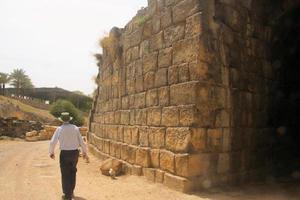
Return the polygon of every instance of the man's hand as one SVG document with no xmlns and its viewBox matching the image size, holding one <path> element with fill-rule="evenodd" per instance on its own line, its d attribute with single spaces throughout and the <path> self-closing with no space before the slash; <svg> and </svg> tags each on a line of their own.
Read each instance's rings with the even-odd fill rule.
<svg viewBox="0 0 300 200">
<path fill-rule="evenodd" d="M 85 159 L 88 164 L 89 162 L 89 158 L 87 154 L 85 153 L 82 154 L 83 158 L 84 159 Z"/>
<path fill-rule="evenodd" d="M 49 155 L 51 159 L 55 159 L 55 155 L 53 154 L 51 154 Z"/>
</svg>

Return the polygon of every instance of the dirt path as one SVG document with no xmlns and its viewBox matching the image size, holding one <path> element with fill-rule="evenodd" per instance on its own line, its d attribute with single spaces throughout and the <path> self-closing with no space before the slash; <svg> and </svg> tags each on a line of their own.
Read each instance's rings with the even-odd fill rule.
<svg viewBox="0 0 300 200">
<path fill-rule="evenodd" d="M 171 190 L 160 184 L 155 184 L 148 182 L 143 177 L 127 176 L 120 177 L 116 180 L 112 180 L 108 177 L 100 175 L 98 167 L 100 161 L 91 155 L 91 163 L 87 164 L 81 158 L 78 165 L 77 184 L 75 194 L 77 200 L 172 200 L 211 200 L 264 199 L 281 200 L 285 199 L 292 200 L 300 200 L 300 187 L 296 186 L 285 188 L 273 186 L 271 187 L 248 188 L 243 191 L 218 191 L 207 193 L 189 194 L 184 194 Z M 47 150 L 48 148 L 48 141 L 31 143 L 26 142 L 6 141 L 0 141 L 0 200 L 59 200 L 61 196 L 60 175 L 59 166 L 57 157 L 55 161 L 48 158 Z M 56 156 L 59 156 L 57 151 Z"/>
</svg>

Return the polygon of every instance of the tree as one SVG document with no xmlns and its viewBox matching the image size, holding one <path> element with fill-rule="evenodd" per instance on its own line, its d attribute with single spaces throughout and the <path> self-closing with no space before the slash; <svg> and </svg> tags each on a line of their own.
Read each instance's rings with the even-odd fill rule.
<svg viewBox="0 0 300 200">
<path fill-rule="evenodd" d="M 64 100 L 59 100 L 55 102 L 54 102 L 51 108 L 50 112 L 53 116 L 58 117 L 60 117 L 61 113 L 64 112 L 69 112 L 70 114 L 73 118 L 70 122 L 78 126 L 82 126 L 84 123 L 84 119 L 81 113 L 70 101 Z"/>
<path fill-rule="evenodd" d="M 34 87 L 32 83 L 30 78 L 28 76 L 23 69 L 14 69 L 10 76 L 11 80 L 11 85 L 16 88 L 17 92 L 17 95 L 21 95 L 20 94 L 21 89 L 33 88 Z"/>
<path fill-rule="evenodd" d="M 9 83 L 10 81 L 10 79 L 9 74 L 4 73 L 0 73 L 0 90 L 2 87 L 2 91 L 0 91 L 1 94 L 2 92 L 2 95 L 5 95 L 5 85 Z"/>
</svg>

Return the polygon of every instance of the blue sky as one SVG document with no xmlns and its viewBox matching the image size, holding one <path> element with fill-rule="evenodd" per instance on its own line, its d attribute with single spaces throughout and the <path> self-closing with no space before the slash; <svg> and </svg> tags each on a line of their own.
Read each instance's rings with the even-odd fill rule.
<svg viewBox="0 0 300 200">
<path fill-rule="evenodd" d="M 99 39 L 106 35 L 113 26 L 124 27 L 127 22 L 133 17 L 140 8 L 147 6 L 147 0 L 39 0 L 0 0 L 0 72 L 10 73 L 14 68 L 23 68 L 31 78 L 35 87 L 61 87 L 72 91 L 79 90 L 89 95 L 96 87 L 91 78 L 97 75 L 97 68 L 96 63 L 92 55 L 100 51 L 98 44 Z"/>
</svg>

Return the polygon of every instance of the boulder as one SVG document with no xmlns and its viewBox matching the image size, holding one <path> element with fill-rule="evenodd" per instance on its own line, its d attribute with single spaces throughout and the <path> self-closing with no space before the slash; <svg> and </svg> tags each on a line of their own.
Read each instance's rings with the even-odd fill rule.
<svg viewBox="0 0 300 200">
<path fill-rule="evenodd" d="M 27 137 L 31 137 L 39 135 L 38 134 L 38 132 L 34 130 L 34 131 L 28 132 L 24 135 Z"/>
<path fill-rule="evenodd" d="M 114 174 L 114 176 L 117 176 L 121 174 L 122 170 L 122 164 L 123 166 L 122 162 L 114 159 L 108 159 L 104 161 L 103 162 L 100 167 L 100 169 L 102 174 L 107 176 L 111 176 L 112 174 L 113 173 L 109 172 L 113 170 Z"/>
</svg>

